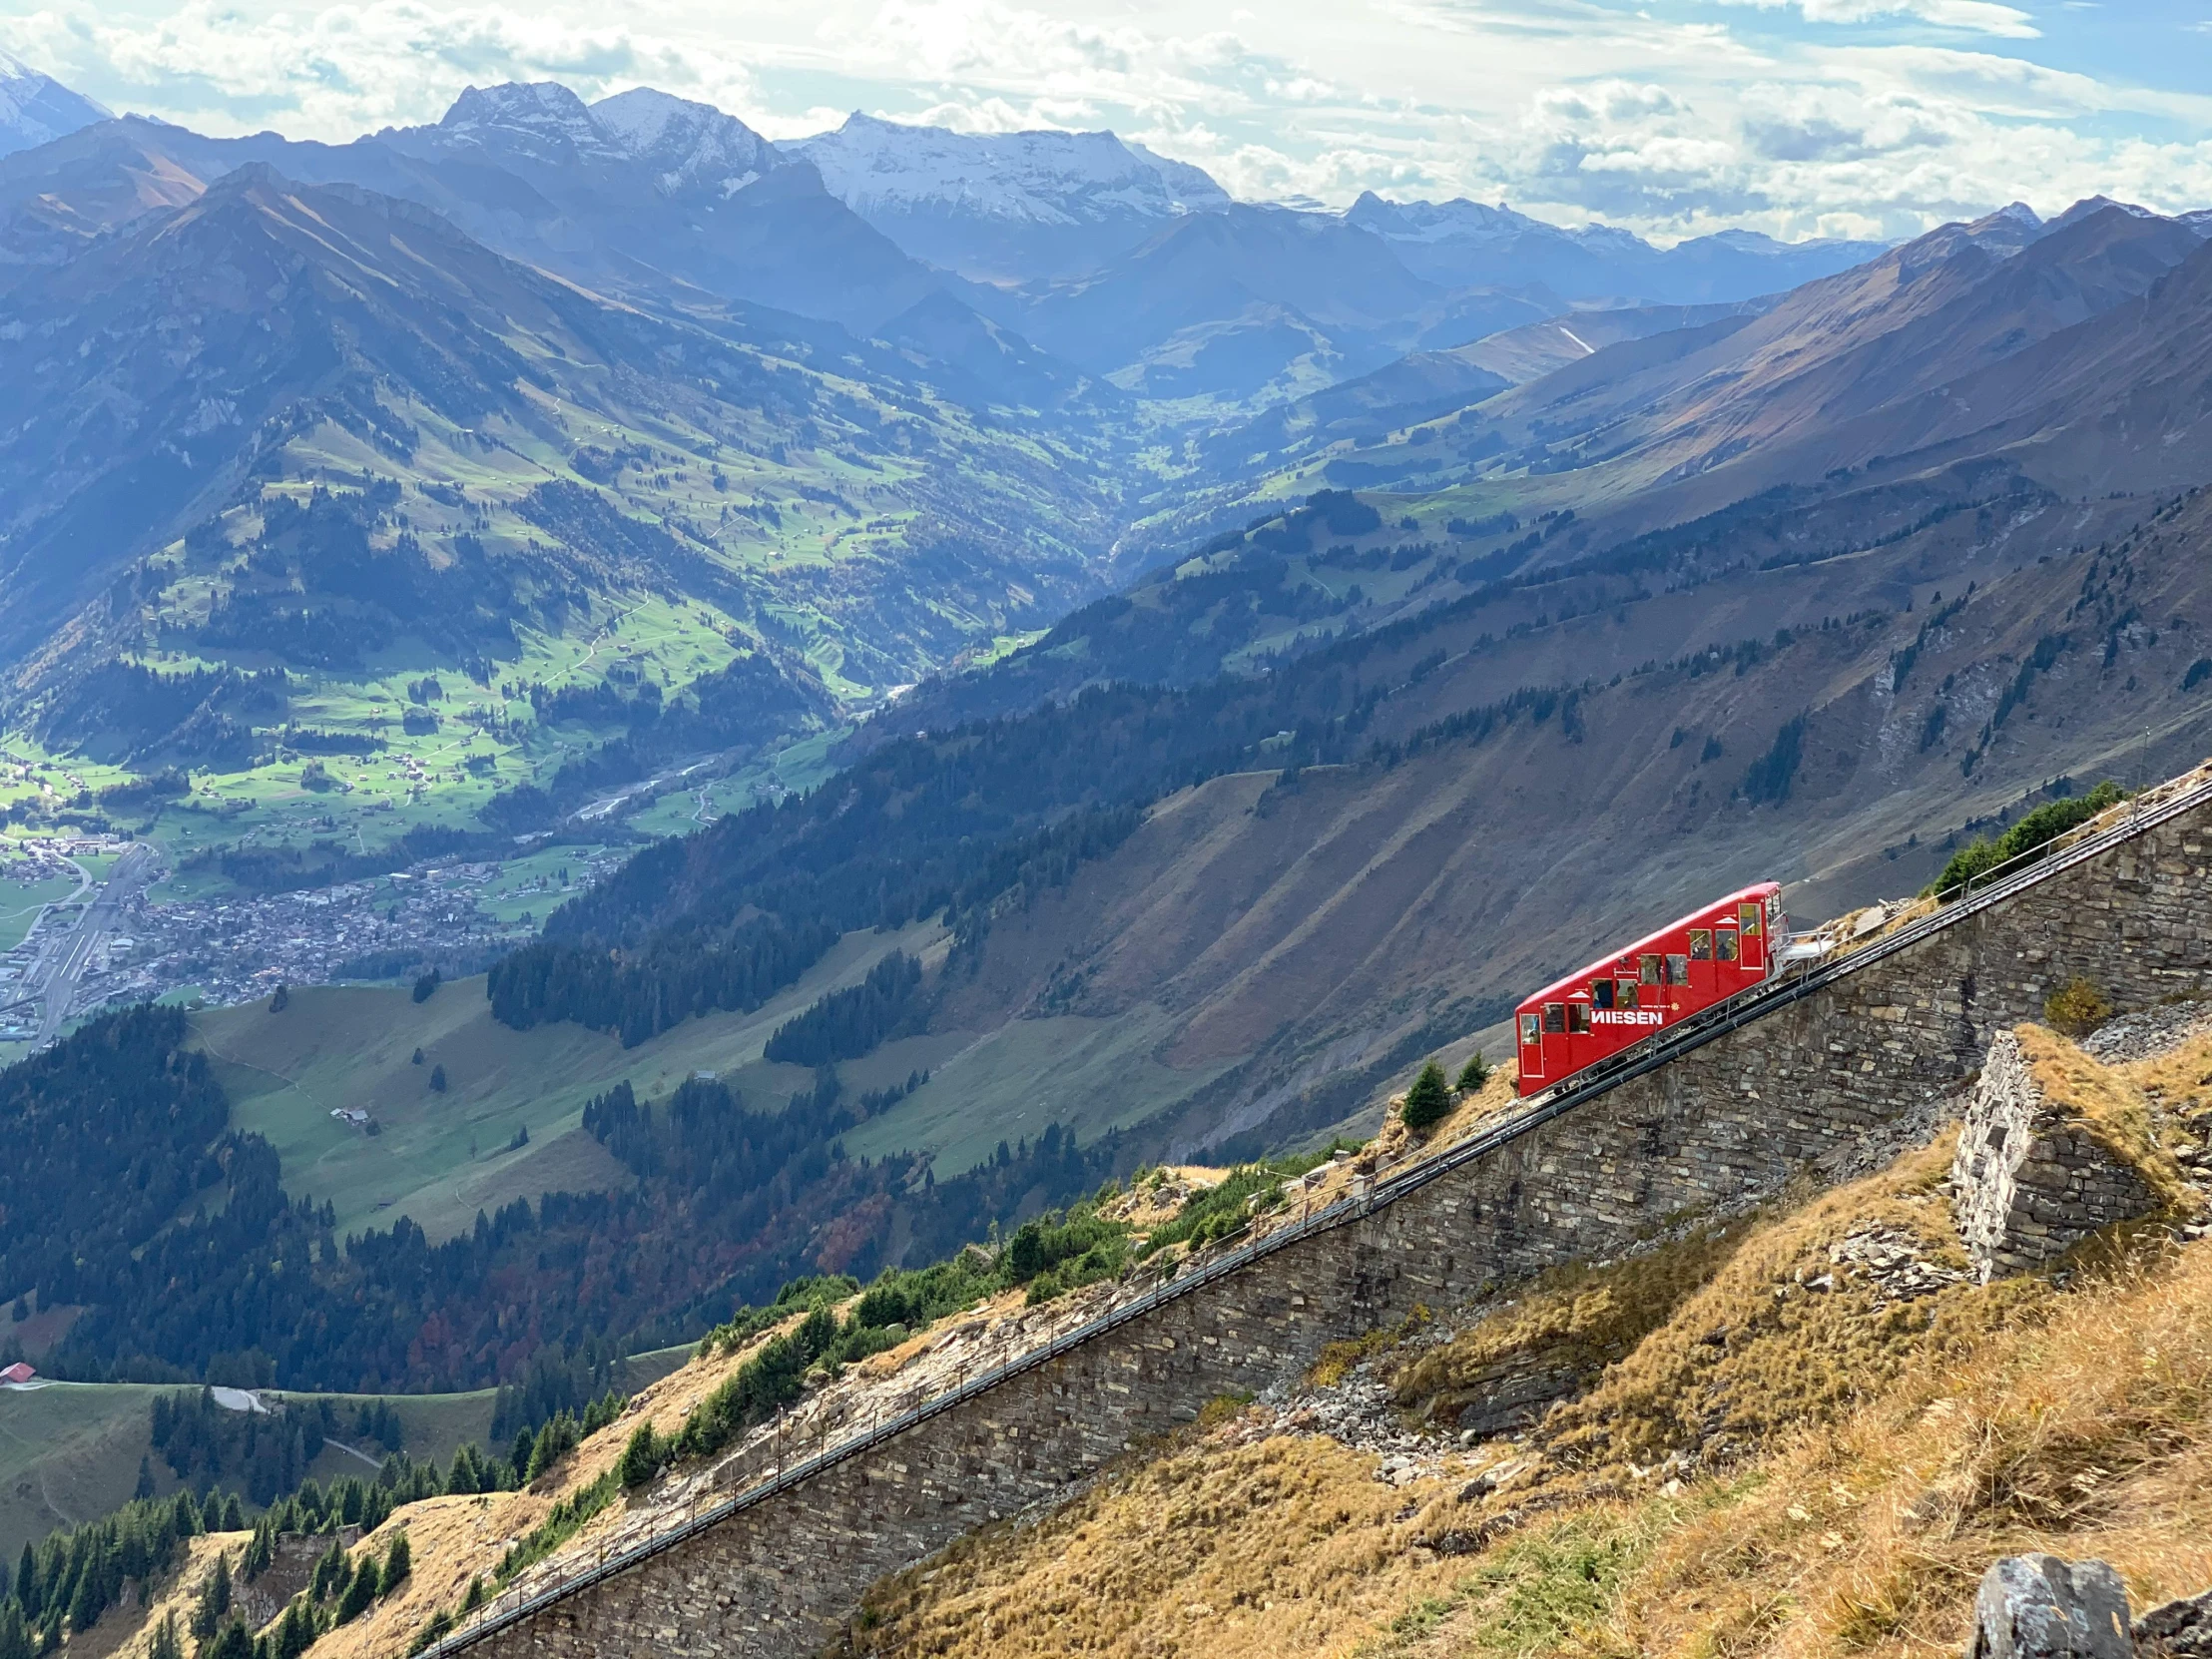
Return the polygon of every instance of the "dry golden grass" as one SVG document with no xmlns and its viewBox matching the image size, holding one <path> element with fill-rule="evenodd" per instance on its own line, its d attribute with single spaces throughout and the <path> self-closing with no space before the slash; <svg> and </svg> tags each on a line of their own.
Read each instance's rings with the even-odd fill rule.
<svg viewBox="0 0 2212 1659">
<path fill-rule="evenodd" d="M 1008 1659 L 1015 1655 L 1203 1656 L 1207 1659 L 1262 1659 L 1281 1654 L 1344 1654 L 1408 1602 L 1447 1592 L 1465 1566 L 1415 1544 L 1448 1524 L 1459 1508 L 1441 1482 L 1399 1490 L 1372 1479 L 1373 1459 L 1321 1438 L 1280 1436 L 1243 1444 L 1233 1424 L 1115 1475 L 1033 1527 L 998 1526 L 977 1534 L 922 1569 L 888 1580 L 871 1591 L 854 1646 L 857 1653 L 958 1654 L 964 1659 Z"/>
<path fill-rule="evenodd" d="M 2156 1226 L 2125 1228 L 2073 1254 L 2068 1290 L 2039 1274 L 1980 1287 L 1966 1281 L 1882 1307 L 1872 1277 L 1831 1260 L 1836 1246 L 1875 1233 L 1953 1273 L 1965 1268 L 1938 1185 L 1950 1166 L 1949 1135 L 1851 1187 L 1788 1195 L 1767 1212 L 1613 1264 L 1551 1274 L 1447 1345 L 1406 1349 L 1391 1382 L 1408 1415 L 1445 1414 L 1497 1368 L 1562 1362 L 1593 1375 L 1584 1394 L 1548 1412 L 1502 1490 L 1475 1495 L 1456 1476 L 1393 1486 L 1375 1478 L 1377 1459 L 1226 1403 L 1166 1446 L 1135 1455 L 1053 1514 L 988 1529 L 871 1590 L 854 1649 L 868 1655 L 1055 1655 L 1463 1659 L 1494 1655 L 1927 1656 L 1957 1651 L 1977 1575 L 1995 1555 L 2027 1547 L 2112 1559 L 2141 1603 L 2212 1585 L 2212 1243 L 2173 1246 Z M 395 1527 L 408 1529 L 415 1573 L 403 1591 L 314 1647 L 315 1659 L 398 1659 L 433 1612 L 446 1610 L 562 1497 L 599 1476 L 643 1415 L 669 1429 L 745 1357 L 731 1354 L 688 1366 L 647 1389 L 640 1408 L 588 1441 L 539 1490 L 411 1504 L 357 1549 L 382 1554 Z M 2179 1178 L 2165 1144 L 2212 1111 L 2212 1035 L 2159 1060 L 2108 1070 L 2049 1032 L 2022 1032 L 2043 1086 L 2142 1160 Z M 164 1604 L 184 1612 L 208 1558 L 241 1536 L 201 1541 L 145 1619 L 114 1615 L 83 1639 L 90 1659 L 139 1655 Z M 1431 1147 L 1511 1102 L 1502 1079 L 1460 1109 Z M 1417 1323 L 1351 1345 L 1338 1368 L 1389 1355 Z M 622 1517 L 619 1501 L 567 1546 L 586 1553 Z"/>
<path fill-rule="evenodd" d="M 1779 1450 L 1742 1497 L 1674 1530 L 1621 1601 L 1620 1630 L 1640 1650 L 1656 1654 L 1954 1654 L 1963 1639 L 1974 1581 L 1994 1556 L 2030 1548 L 2107 1558 L 2122 1570 L 2139 1605 L 2212 1584 L 2212 1443 L 2205 1412 L 2212 1382 L 2212 1250 L 2194 1245 L 2148 1264 L 2118 1264 L 1967 1351 L 1908 1372 L 1877 1400 Z"/>
<path fill-rule="evenodd" d="M 1580 1398 L 1560 1406 L 1544 1424 L 1545 1438 L 1561 1461 L 1592 1471 L 1648 1465 L 1701 1444 L 1734 1456 L 1800 1424 L 1830 1418 L 1890 1386 L 1909 1368 L 1965 1352 L 1999 1325 L 2018 1319 L 2049 1294 L 2045 1280 L 2013 1280 L 1983 1289 L 1960 1283 L 1938 1293 L 1877 1307 L 1877 1281 L 1831 1262 L 1832 1248 L 1872 1231 L 1918 1249 L 1931 1266 L 1962 1274 L 1967 1266 L 1936 1185 L 1949 1170 L 1951 1135 L 1907 1157 L 1887 1172 L 1818 1196 L 1743 1232 L 1705 1283 Z"/>
<path fill-rule="evenodd" d="M 1553 1408 L 1528 1448 L 1539 1460 L 1499 1493 L 1462 1499 L 1453 1480 L 1395 1488 L 1374 1479 L 1374 1460 L 1328 1441 L 1230 1426 L 1133 1461 L 1042 1522 L 991 1529 L 872 1591 L 855 1651 L 871 1655 L 1296 1655 L 1473 1659 L 1473 1655 L 1920 1656 L 1958 1651 L 1977 1577 L 1995 1555 L 2028 1548 L 2113 1560 L 2141 1605 L 2212 1585 L 2212 1242 L 2173 1247 L 2156 1226 L 2125 1228 L 2072 1254 L 2067 1291 L 2036 1275 L 1980 1287 L 1962 1278 L 1934 1293 L 1877 1307 L 1875 1280 L 1832 1261 L 1833 1247 L 1874 1232 L 1952 1273 L 1964 1268 L 1939 1184 L 1950 1165 L 1949 1135 L 1879 1175 L 1606 1268 L 1557 1274 L 1445 1346 L 1408 1353 L 1394 1380 L 1398 1402 L 1415 1415 L 1438 1407 L 1486 1368 L 1567 1353 L 1589 1363 L 1621 1349 L 1582 1397 Z M 2108 1072 L 2045 1032 L 2035 1058 L 2097 1122 L 2148 1137 L 2147 1085 L 2178 1099 L 2212 1087 L 2212 1039 L 2162 1061 Z M 1441 1556 L 1422 1546 L 1455 1531 L 1491 1540 L 1473 1555 Z M 1345 1363 L 1389 1353 L 1395 1332 L 1348 1348 Z M 1655 1469 L 1668 1451 L 1704 1455 Z"/>
<path fill-rule="evenodd" d="M 168 1578 L 154 1585 L 152 1603 L 142 1610 L 130 1596 L 110 1608 L 89 1631 L 68 1636 L 65 1652 L 72 1659 L 143 1659 L 164 1616 L 174 1614 L 180 1636 L 189 1647 L 188 1623 L 194 1603 L 219 1554 L 228 1553 L 235 1574 L 253 1534 L 249 1532 L 205 1534 L 191 1539 Z"/>
<path fill-rule="evenodd" d="M 2097 1063 L 2064 1036 L 2039 1026 L 2024 1023 L 2015 1030 L 2028 1069 L 2049 1104 L 2070 1114 L 2107 1151 L 2136 1170 L 2167 1207 L 2178 1207 L 2189 1201 L 2177 1164 L 2159 1138 L 2141 1082 L 2122 1068 L 2108 1068 Z M 2203 1044 L 2191 1044 L 2201 1062 Z M 2176 1056 L 2164 1062 L 2170 1076 Z"/>
</svg>

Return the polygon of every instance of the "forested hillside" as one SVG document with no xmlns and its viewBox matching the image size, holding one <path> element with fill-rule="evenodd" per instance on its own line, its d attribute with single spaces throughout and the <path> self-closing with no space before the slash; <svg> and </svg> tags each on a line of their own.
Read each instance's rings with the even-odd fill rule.
<svg viewBox="0 0 2212 1659">
<path fill-rule="evenodd" d="M 942 1257 L 997 1221 L 1096 1185 L 1117 1156 L 1112 1142 L 1082 1148 L 1051 1126 L 963 1177 L 937 1182 L 919 1158 L 854 1159 L 840 1145 L 869 1103 L 842 1099 L 832 1077 L 800 1100 L 749 1105 L 721 1084 L 693 1081 L 662 1102 L 642 1102 L 623 1084 L 587 1111 L 587 1127 L 636 1178 L 625 1191 L 515 1201 L 437 1246 L 411 1220 L 337 1237 L 327 1209 L 286 1196 L 275 1151 L 263 1137 L 226 1128 L 227 1107 L 202 1055 L 185 1051 L 186 1018 L 176 1009 L 141 1008 L 105 1018 L 0 1077 L 0 1113 L 42 1154 L 0 1168 L 0 1204 L 12 1221 L 4 1261 L 11 1286 L 40 1309 L 70 1307 L 77 1316 L 41 1368 L 59 1376 L 367 1391 L 519 1386 L 513 1415 L 526 1418 L 525 1394 L 557 1395 L 548 1356 L 604 1356 L 685 1341 L 795 1278 Z"/>
</svg>

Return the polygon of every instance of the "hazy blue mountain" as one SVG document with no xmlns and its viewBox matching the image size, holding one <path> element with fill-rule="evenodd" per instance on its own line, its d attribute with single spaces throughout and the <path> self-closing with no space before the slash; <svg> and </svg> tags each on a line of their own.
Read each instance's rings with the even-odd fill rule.
<svg viewBox="0 0 2212 1659">
<path fill-rule="evenodd" d="M 42 145 L 107 118 L 109 111 L 0 50 L 0 157 Z"/>
<path fill-rule="evenodd" d="M 1162 158 L 1109 132 L 1034 131 L 984 136 L 890 123 L 855 112 L 838 130 L 786 144 L 783 151 L 818 166 L 830 191 L 913 256 L 974 279 L 1007 280 L 1077 276 L 1095 270 L 1186 213 L 1226 210 L 1232 199 L 1204 170 Z"/>
<path fill-rule="evenodd" d="M 1600 225 L 1569 230 L 1509 210 L 1466 201 L 1392 203 L 1370 191 L 1347 212 L 1346 220 L 1385 242 L 1409 270 L 1439 286 L 1458 287 L 1543 283 L 1569 299 L 1608 298 L 1646 303 L 1693 303 L 1732 300 L 1784 290 L 1863 263 L 1883 252 L 1887 244 L 1822 240 L 1787 245 L 1758 233 L 1736 230 L 1695 238 L 1664 251 L 1624 231 Z"/>
<path fill-rule="evenodd" d="M 786 160 L 743 124 L 711 108 L 644 91 L 623 95 L 593 110 L 564 87 L 546 85 L 468 89 L 434 126 L 383 131 L 342 146 L 289 142 L 274 134 L 214 141 L 162 123 L 131 119 L 91 126 L 45 147 L 0 160 L 0 263 L 47 265 L 148 212 L 165 211 L 238 166 L 260 161 L 300 182 L 357 185 L 433 209 L 491 248 L 600 288 L 657 303 L 736 299 L 830 320 L 864 335 L 939 285 L 939 279 L 826 192 L 812 166 Z"/>
</svg>

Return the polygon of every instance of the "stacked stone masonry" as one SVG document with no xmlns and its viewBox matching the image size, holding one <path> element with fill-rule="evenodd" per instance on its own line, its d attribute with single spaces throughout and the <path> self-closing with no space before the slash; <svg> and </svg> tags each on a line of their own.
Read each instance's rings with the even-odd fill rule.
<svg viewBox="0 0 2212 1659">
<path fill-rule="evenodd" d="M 1309 1365 L 1323 1344 L 1562 1263 L 1614 1253 L 1671 1215 L 1738 1210 L 1806 1172 L 1821 1178 L 1973 1076 L 1998 1031 L 2039 1014 L 2045 996 L 2077 975 L 2091 979 L 2121 1010 L 2212 991 L 2212 885 L 2205 880 L 2212 812 L 2201 806 L 1711 1042 L 1649 1075 L 1629 1081 L 1351 1225 L 1300 1241 L 949 1409 L 700 1533 L 469 1642 L 471 1656 L 724 1655 L 780 1659 L 817 1652 L 835 1639 L 869 1583 L 926 1557 L 965 1532 L 1044 1500 L 1231 1390 L 1256 1390 Z"/>
<path fill-rule="evenodd" d="M 2059 1255 L 2090 1233 L 2158 1208 L 2158 1195 L 2128 1160 L 2096 1134 L 2086 1122 L 2048 1099 L 2035 1079 L 2014 1033 L 1997 1032 L 1963 1120 L 1953 1166 L 1953 1207 L 1970 1262 L 1983 1283 L 1999 1275 L 2028 1270 Z"/>
</svg>

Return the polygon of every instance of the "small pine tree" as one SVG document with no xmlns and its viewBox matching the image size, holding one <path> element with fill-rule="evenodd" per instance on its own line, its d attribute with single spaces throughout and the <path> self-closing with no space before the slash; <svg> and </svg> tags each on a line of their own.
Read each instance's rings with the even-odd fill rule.
<svg viewBox="0 0 2212 1659">
<path fill-rule="evenodd" d="M 200 1659 L 256 1659 L 256 1643 L 245 1622 L 240 1619 L 233 1619 L 226 1623 L 215 1641 L 199 1648 Z"/>
<path fill-rule="evenodd" d="M 269 1008 L 272 1013 L 280 1012 L 287 1008 L 289 1003 L 288 984 L 279 983 L 272 997 Z"/>
<path fill-rule="evenodd" d="M 472 1576 L 462 1602 L 462 1612 L 473 1611 L 482 1605 L 485 1599 L 485 1591 L 482 1576 Z"/>
<path fill-rule="evenodd" d="M 396 1532 L 390 1543 L 380 1580 L 382 1593 L 387 1595 L 410 1575 L 411 1569 L 411 1550 L 406 1532 L 402 1529 Z"/>
<path fill-rule="evenodd" d="M 288 1604 L 275 1632 L 271 1645 L 273 1659 L 296 1659 L 310 1647 L 319 1633 L 318 1622 L 312 1610 L 296 1598 Z"/>
<path fill-rule="evenodd" d="M 432 1091 L 442 1093 L 447 1090 L 447 1077 L 444 1066 L 440 1063 L 433 1067 L 429 1080 L 429 1086 Z"/>
<path fill-rule="evenodd" d="M 211 1530 L 230 1532 L 245 1530 L 247 1525 L 242 1504 L 236 1492 L 227 1495 L 223 1501 L 219 1526 L 211 1526 Z"/>
<path fill-rule="evenodd" d="M 155 1482 L 149 1456 L 142 1455 L 136 1483 L 133 1494 L 135 1500 L 142 1501 L 153 1498 L 155 1491 Z"/>
<path fill-rule="evenodd" d="M 1407 1093 L 1400 1111 L 1400 1117 L 1406 1128 L 1416 1134 L 1423 1134 L 1448 1115 L 1451 1103 L 1448 1084 L 1440 1065 L 1432 1060 L 1424 1066 Z"/>
<path fill-rule="evenodd" d="M 154 1634 L 148 1650 L 148 1659 L 184 1659 L 175 1613 L 171 1612 L 166 1614 Z"/>
<path fill-rule="evenodd" d="M 1490 1074 L 1490 1067 L 1483 1055 L 1478 1050 L 1471 1054 L 1458 1075 L 1455 1086 L 1462 1093 L 1478 1092 L 1484 1087 Z"/>
<path fill-rule="evenodd" d="M 343 1591 L 350 1577 L 350 1563 L 341 1545 L 334 1538 L 329 1547 L 317 1560 L 310 1580 L 309 1593 L 314 1600 L 320 1601 Z"/>
<path fill-rule="evenodd" d="M 221 1552 L 203 1582 L 194 1606 L 190 1623 L 191 1634 L 198 1640 L 205 1642 L 216 1634 L 231 1606 L 231 1580 L 228 1552 Z"/>
<path fill-rule="evenodd" d="M 245 1579 L 252 1584 L 274 1561 L 276 1525 L 273 1516 L 265 1515 L 257 1524 L 244 1556 L 242 1565 Z"/>
<path fill-rule="evenodd" d="M 410 1064 L 418 1066 L 424 1063 L 424 1051 L 418 1045 L 412 1052 Z"/>
<path fill-rule="evenodd" d="M 627 1489 L 642 1487 L 651 1481 L 661 1466 L 661 1448 L 653 1423 L 649 1420 L 638 1426 L 628 1440 L 617 1466 L 618 1479 Z"/>
<path fill-rule="evenodd" d="M 374 1560 L 371 1556 L 359 1564 L 339 1601 L 336 1611 L 336 1623 L 341 1625 L 349 1622 L 367 1610 L 379 1592 L 379 1576 Z"/>
</svg>

